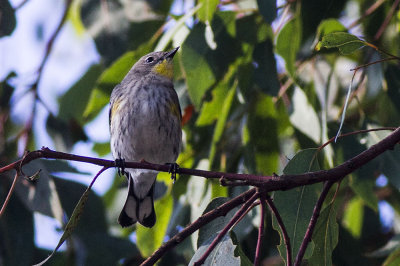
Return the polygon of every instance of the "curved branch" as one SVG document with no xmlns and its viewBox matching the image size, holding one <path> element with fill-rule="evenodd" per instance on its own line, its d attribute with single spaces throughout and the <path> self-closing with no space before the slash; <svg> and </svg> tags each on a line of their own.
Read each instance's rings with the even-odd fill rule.
<svg viewBox="0 0 400 266">
<path fill-rule="evenodd" d="M 256 249 L 254 263 L 255 266 L 259 266 L 260 264 L 260 256 L 262 245 L 262 241 L 264 236 L 265 214 L 266 202 L 265 204 L 266 197 L 265 193 L 261 193 L 260 196 L 260 224 L 258 230 L 258 236 Z"/>
<path fill-rule="evenodd" d="M 266 201 L 272 213 L 274 214 L 278 224 L 281 230 L 284 242 L 286 249 L 286 265 L 291 266 L 292 264 L 292 259 L 290 239 L 285 226 L 281 217 L 278 211 L 273 202 L 272 198 L 267 194 L 266 197 Z"/>
<path fill-rule="evenodd" d="M 198 219 L 184 229 L 166 242 L 141 264 L 141 266 L 145 266 L 154 265 L 166 252 L 180 243 L 186 238 L 203 226 L 216 218 L 221 216 L 225 216 L 228 212 L 237 206 L 249 200 L 256 193 L 256 189 L 254 188 L 247 191 L 232 199 L 213 210 L 212 210 L 198 218 Z"/>
<path fill-rule="evenodd" d="M 294 175 L 280 175 L 265 176 L 246 174 L 229 173 L 183 168 L 179 168 L 178 174 L 183 174 L 199 176 L 207 178 L 223 178 L 227 180 L 241 180 L 247 181 L 247 184 L 263 188 L 265 192 L 281 190 L 286 190 L 301 186 L 313 184 L 326 181 L 331 181 L 336 182 L 372 160 L 387 150 L 393 149 L 396 144 L 400 141 L 400 128 L 397 128 L 394 132 L 376 144 L 372 146 L 358 155 L 331 169 L 327 170 L 323 170 Z M 53 151 L 45 147 L 40 150 L 34 151 L 27 154 L 24 159 L 15 162 L 0 169 L 0 173 L 13 169 L 18 169 L 19 165 L 24 165 L 31 161 L 39 158 L 54 159 L 60 159 L 90 163 L 101 166 L 112 167 L 116 167 L 115 162 L 110 160 L 101 159 Z M 141 162 L 125 162 L 125 168 L 147 169 L 166 172 L 170 171 L 168 165 L 153 164 L 148 162 L 143 161 Z"/>
<path fill-rule="evenodd" d="M 334 183 L 335 182 L 329 181 L 327 182 L 326 182 L 319 198 L 314 208 L 314 210 L 311 218 L 304 238 L 302 242 L 295 260 L 294 266 L 298 266 L 301 265 L 301 262 L 303 258 L 308 245 L 311 240 L 313 232 L 319 216 L 323 203 L 327 196 L 330 189 Z"/>
<path fill-rule="evenodd" d="M 207 258 L 209 256 L 216 246 L 222 239 L 226 234 L 240 218 L 249 208 L 253 203 L 259 196 L 259 192 L 257 192 L 253 194 L 251 198 L 247 200 L 245 204 L 239 209 L 229 222 L 221 231 L 217 236 L 212 242 L 204 253 L 199 260 L 195 261 L 193 265 L 195 266 L 199 266 L 203 264 Z"/>
</svg>

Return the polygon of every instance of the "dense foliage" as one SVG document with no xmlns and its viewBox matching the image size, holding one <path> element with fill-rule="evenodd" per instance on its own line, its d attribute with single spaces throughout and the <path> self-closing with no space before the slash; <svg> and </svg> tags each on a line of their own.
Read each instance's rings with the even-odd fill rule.
<svg viewBox="0 0 400 266">
<path fill-rule="evenodd" d="M 109 97 L 114 86 L 119 83 L 137 59 L 151 51 L 181 47 L 175 58 L 175 87 L 178 93 L 185 120 L 183 146 L 178 162 L 181 167 L 216 171 L 265 175 L 299 173 L 321 169 L 329 169 L 353 157 L 385 137 L 389 131 L 361 133 L 340 138 L 316 154 L 316 148 L 335 136 L 340 127 L 342 112 L 346 109 L 342 133 L 381 127 L 397 127 L 400 120 L 400 67 L 399 63 L 400 25 L 399 1 L 341 0 L 274 1 L 270 0 L 124 1 L 66 0 L 66 15 L 60 26 L 71 23 L 76 31 L 86 30 L 91 34 L 101 59 L 99 64 L 91 66 L 60 99 L 57 114 L 48 114 L 46 128 L 57 150 L 67 152 L 79 141 L 90 142 L 100 158 L 110 153 L 109 143 L 97 143 L 87 137 L 84 127 L 108 107 Z M 125 180 L 116 174 L 113 184 L 102 197 L 91 192 L 79 221 L 64 252 L 58 252 L 47 265 L 114 265 L 119 262 L 136 265 L 155 251 L 161 244 L 203 214 L 250 188 L 246 186 L 221 186 L 217 180 L 181 175 L 174 184 L 166 173 L 159 173 L 156 193 L 157 224 L 151 230 L 140 226 L 122 230 L 116 221 L 126 195 Z M 399 239 L 400 190 L 399 146 L 392 149 L 348 176 L 330 190 L 304 258 L 311 265 L 398 265 L 400 250 Z M 85 189 L 84 185 L 56 177 L 79 172 L 65 161 L 36 160 L 24 167 L 24 173 L 29 176 L 42 169 L 33 182 L 20 177 L 6 210 L 0 218 L 0 265 L 28 265 L 42 261 L 50 252 L 34 245 L 34 211 L 57 219 L 63 227 Z M 27 92 L 37 96 L 28 121 L 15 121 L 11 119 L 14 73 L 10 73 L 0 84 L 0 165 L 4 166 L 18 159 L 20 150 L 36 150 L 34 125 L 36 105 L 41 105 L 39 77 Z M 279 192 L 271 194 L 288 232 L 295 257 L 301 244 L 316 202 L 322 190 L 322 183 Z M 248 265 L 254 258 L 261 212 L 256 206 L 236 225 L 219 246 L 223 256 L 213 255 L 219 265 Z M 185 265 L 195 261 L 235 213 L 231 211 L 228 215 L 217 219 L 168 252 L 160 261 L 160 265 Z M 286 258 L 285 246 L 275 217 L 267 210 L 261 256 L 264 264 L 280 265 Z M 0 1 L 0 38 L 7 38 L 18 25 L 15 14 L 17 10 L 6 0 Z M 0 203 L 4 202 L 15 174 L 11 171 L 0 175 Z M 383 225 L 381 219 L 391 211 L 395 213 L 391 223 Z M 128 237 L 134 231 L 136 242 L 131 242 Z M 49 55 L 52 51 L 52 45 L 43 48 Z M 383 213 L 382 205 L 392 207 Z"/>
</svg>

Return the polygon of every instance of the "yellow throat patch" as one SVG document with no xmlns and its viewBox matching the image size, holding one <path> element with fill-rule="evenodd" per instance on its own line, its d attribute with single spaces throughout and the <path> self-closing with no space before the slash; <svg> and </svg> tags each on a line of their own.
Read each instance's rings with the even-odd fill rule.
<svg viewBox="0 0 400 266">
<path fill-rule="evenodd" d="M 173 78 L 173 65 L 172 60 L 170 61 L 166 59 L 164 59 L 164 60 L 153 67 L 153 72 L 171 79 Z"/>
</svg>

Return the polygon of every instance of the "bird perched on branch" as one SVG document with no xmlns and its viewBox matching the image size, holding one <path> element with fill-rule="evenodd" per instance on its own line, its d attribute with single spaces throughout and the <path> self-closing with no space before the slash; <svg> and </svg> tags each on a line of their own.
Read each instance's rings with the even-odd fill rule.
<svg viewBox="0 0 400 266">
<path fill-rule="evenodd" d="M 173 85 L 173 58 L 179 47 L 167 52 L 153 52 L 142 57 L 131 69 L 122 82 L 113 89 L 110 99 L 109 121 L 111 138 L 110 142 L 112 154 L 116 160 L 116 164 L 128 178 L 128 195 L 118 221 L 123 228 L 138 222 L 147 227 L 152 227 L 156 221 L 153 198 L 154 188 L 157 172 L 152 170 L 136 169 L 124 169 L 124 161 L 139 161 L 144 160 L 151 163 L 176 165 L 175 162 L 180 152 L 182 132 L 181 127 L 181 111 L 177 94 Z"/>
</svg>

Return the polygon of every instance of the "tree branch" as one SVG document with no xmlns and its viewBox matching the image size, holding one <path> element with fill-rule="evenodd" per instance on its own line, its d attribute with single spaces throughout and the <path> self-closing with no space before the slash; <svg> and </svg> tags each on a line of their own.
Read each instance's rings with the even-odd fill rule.
<svg viewBox="0 0 400 266">
<path fill-rule="evenodd" d="M 249 200 L 256 193 L 256 189 L 254 188 L 239 195 L 225 203 L 213 210 L 212 210 L 198 218 L 198 219 L 184 229 L 166 242 L 141 264 L 141 266 L 145 266 L 154 265 L 166 252 L 174 247 L 180 243 L 186 238 L 196 231 L 201 227 L 220 216 L 224 216 L 231 210 L 237 206 Z"/>
<path fill-rule="evenodd" d="M 372 160 L 387 150 L 392 149 L 400 140 L 400 128 L 397 128 L 394 132 L 376 144 L 372 146 L 358 155 L 341 164 L 329 170 L 323 170 L 294 175 L 280 175 L 265 176 L 246 174 L 229 173 L 183 168 L 179 168 L 178 174 L 182 174 L 200 176 L 207 178 L 216 178 L 220 179 L 222 177 L 227 180 L 244 180 L 248 182 L 247 184 L 263 188 L 267 192 L 281 190 L 286 190 L 301 186 L 313 184 L 326 181 L 331 181 L 336 182 Z M 38 158 L 55 159 L 60 159 L 90 163 L 101 166 L 112 167 L 116 167 L 115 162 L 110 160 L 101 159 L 53 151 L 45 147 L 40 150 L 34 151 L 27 154 L 25 158 L 17 161 L 0 169 L 0 173 L 13 169 L 18 169 L 18 167 Z M 147 169 L 166 172 L 170 171 L 168 165 L 153 164 L 148 162 L 143 161 L 141 162 L 125 162 L 125 168 Z"/>
<path fill-rule="evenodd" d="M 311 218 L 304 238 L 300 247 L 295 261 L 294 266 L 300 266 L 306 250 L 308 245 L 311 240 L 313 232 L 314 229 L 318 219 L 324 201 L 330 189 L 334 183 L 335 182 L 329 181 L 324 184 L 324 187 L 322 192 L 314 208 L 313 213 Z"/>
<path fill-rule="evenodd" d="M 262 192 L 260 195 L 260 223 L 258 231 L 258 236 L 256 249 L 254 262 L 254 266 L 259 266 L 260 264 L 260 256 L 262 245 L 262 241 L 264 236 L 265 212 L 266 204 L 265 202 L 266 198 L 265 193 Z"/>
<path fill-rule="evenodd" d="M 285 226 L 281 217 L 273 202 L 272 198 L 268 195 L 267 194 L 266 199 L 267 203 L 272 213 L 274 214 L 282 233 L 283 238 L 285 246 L 286 246 L 286 265 L 291 266 L 292 264 L 292 259 L 291 248 L 290 239 Z"/>
<path fill-rule="evenodd" d="M 203 264 L 207 258 L 209 256 L 216 246 L 222 239 L 226 234 L 239 219 L 239 218 L 243 216 L 241 215 L 246 212 L 252 204 L 259 196 L 259 192 L 257 192 L 253 194 L 251 198 L 247 200 L 245 204 L 239 209 L 229 222 L 221 231 L 217 236 L 212 242 L 208 248 L 204 253 L 199 260 L 194 263 L 194 266 L 199 266 Z"/>
</svg>

